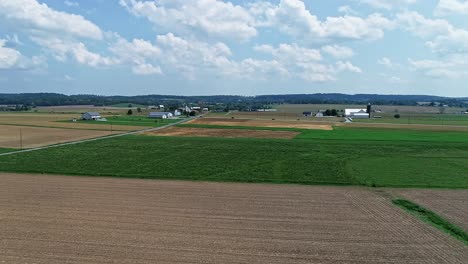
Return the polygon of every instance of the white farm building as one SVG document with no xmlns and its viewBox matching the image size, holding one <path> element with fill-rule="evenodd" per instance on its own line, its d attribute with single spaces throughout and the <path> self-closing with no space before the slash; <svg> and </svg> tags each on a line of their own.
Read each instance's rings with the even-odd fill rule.
<svg viewBox="0 0 468 264">
<path fill-rule="evenodd" d="M 345 109 L 345 117 L 352 118 L 363 119 L 367 119 L 369 118 L 369 114 L 367 111 L 367 109 Z"/>
<path fill-rule="evenodd" d="M 169 112 L 150 112 L 148 116 L 149 118 L 160 119 L 165 119 L 172 118 L 173 116 L 173 114 Z"/>
<path fill-rule="evenodd" d="M 81 118 L 84 120 L 96 120 L 101 118 L 101 115 L 97 112 L 87 112 L 83 114 L 82 114 Z"/>
</svg>

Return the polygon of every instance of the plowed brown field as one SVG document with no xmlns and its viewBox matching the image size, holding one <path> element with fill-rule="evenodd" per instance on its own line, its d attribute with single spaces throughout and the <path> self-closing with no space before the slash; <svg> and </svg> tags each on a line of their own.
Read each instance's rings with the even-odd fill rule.
<svg viewBox="0 0 468 264">
<path fill-rule="evenodd" d="M 9 148 L 21 148 L 21 134 L 22 136 L 22 148 L 31 148 L 45 146 L 54 144 L 80 140 L 94 138 L 114 134 L 118 134 L 117 132 L 90 130 L 63 129 L 57 128 L 29 127 L 24 126 L 16 126 L 0 125 L 0 147 Z"/>
<path fill-rule="evenodd" d="M 200 119 L 195 119 L 187 123 L 196 124 L 216 125 L 225 126 L 248 126 L 257 127 L 292 128 L 312 129 L 325 130 L 333 130 L 333 126 L 329 124 L 325 124 L 303 121 L 293 121 L 271 120 L 264 120 L 242 119 L 238 119 L 216 118 L 198 118 Z"/>
<path fill-rule="evenodd" d="M 390 201 L 364 189 L 353 188 L 211 183 L 120 179 L 62 176 L 0 174 L 0 262 L 11 263 L 362 263 L 467 263 L 468 251 L 462 243 L 411 216 L 402 210 L 391 205 Z"/>
<path fill-rule="evenodd" d="M 394 193 L 417 203 L 424 207 L 433 211 L 447 219 L 451 222 L 459 226 L 468 232 L 468 190 L 424 190 L 414 189 L 402 190 L 398 189 L 391 191 Z"/>
<path fill-rule="evenodd" d="M 211 129 L 201 128 L 179 127 L 170 127 L 162 130 L 146 132 L 145 134 L 149 135 L 168 136 L 175 136 L 198 137 L 215 137 L 238 138 L 272 138 L 287 139 L 291 139 L 298 135 L 300 132 L 284 131 L 253 130 L 235 129 Z"/>
</svg>

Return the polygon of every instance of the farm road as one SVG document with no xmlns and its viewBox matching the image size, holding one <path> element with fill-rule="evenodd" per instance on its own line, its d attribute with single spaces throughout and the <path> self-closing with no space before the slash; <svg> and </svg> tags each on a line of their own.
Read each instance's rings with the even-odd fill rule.
<svg viewBox="0 0 468 264">
<path fill-rule="evenodd" d="M 105 139 L 120 137 L 129 135 L 133 135 L 141 133 L 155 131 L 165 129 L 169 127 L 184 123 L 192 120 L 198 117 L 192 117 L 190 118 L 182 119 L 181 121 L 175 122 L 164 126 L 146 129 L 128 132 L 113 135 L 98 137 L 90 139 L 87 139 L 69 142 L 46 146 L 21 150 L 0 154 L 0 156 L 4 156 L 34 151 L 52 148 L 70 145 L 73 145 L 82 143 L 95 141 Z"/>
</svg>

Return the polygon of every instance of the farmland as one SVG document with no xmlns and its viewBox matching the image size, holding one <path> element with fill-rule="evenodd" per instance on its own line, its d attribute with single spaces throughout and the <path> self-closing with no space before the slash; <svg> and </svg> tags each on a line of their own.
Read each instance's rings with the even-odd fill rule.
<svg viewBox="0 0 468 264">
<path fill-rule="evenodd" d="M 423 187 L 468 188 L 468 158 L 468 152 L 465 141 L 445 141 L 441 138 L 423 141 L 381 141 L 371 137 L 366 140 L 292 139 L 294 140 L 269 139 L 156 137 L 140 136 L 127 136 L 118 138 L 15 155 L 0 158 L 0 166 L 3 171 L 68 174 L 145 178 L 255 182 L 343 185 L 359 185 L 385 187 Z"/>
<path fill-rule="evenodd" d="M 16 126 L 0 125 L 0 147 L 5 148 L 29 148 L 40 147 L 54 144 L 80 140 L 99 137 L 119 133 L 117 132 L 90 130 L 81 130 L 57 128 L 34 127 L 22 126 Z"/>
<path fill-rule="evenodd" d="M 212 137 L 235 138 L 270 138 L 287 139 L 291 139 L 297 136 L 300 132 L 288 131 L 262 130 L 235 129 L 225 129 L 207 128 L 185 127 L 171 127 L 163 130 L 147 132 L 145 133 L 146 135 L 169 136 L 199 137 Z"/>
<path fill-rule="evenodd" d="M 164 181 L 35 175 L 0 174 L 0 211 L 2 218 L 0 229 L 0 242 L 1 260 L 10 263 L 173 263 L 177 262 L 218 263 L 450 263 L 463 263 L 468 257 L 468 252 L 463 244 L 396 207 L 388 200 L 373 192 L 361 188 L 304 186 L 253 185 L 237 184 Z"/>
<path fill-rule="evenodd" d="M 145 116 L 126 116 L 123 115 L 119 116 L 114 116 L 106 117 L 107 121 L 102 121 L 98 122 L 91 120 L 78 120 L 77 123 L 82 124 L 86 124 L 103 125 L 108 126 L 111 124 L 118 127 L 123 126 L 128 126 L 137 127 L 139 126 L 148 128 L 149 127 L 157 127 L 167 125 L 181 120 L 176 119 L 152 119 Z M 67 122 L 72 122 L 68 120 Z"/>
</svg>

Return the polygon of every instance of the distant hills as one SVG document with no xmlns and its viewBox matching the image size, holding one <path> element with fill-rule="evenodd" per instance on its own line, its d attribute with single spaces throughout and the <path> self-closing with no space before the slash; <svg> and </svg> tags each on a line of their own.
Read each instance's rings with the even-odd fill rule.
<svg viewBox="0 0 468 264">
<path fill-rule="evenodd" d="M 459 106 L 464 107 L 468 105 L 468 98 L 456 98 L 422 95 L 389 95 L 367 94 L 354 94 L 354 95 L 335 93 L 301 94 L 267 95 L 251 96 L 233 96 L 229 95 L 197 96 L 152 95 L 124 96 L 71 95 L 67 95 L 54 93 L 22 93 L 20 94 L 0 94 L 0 105 L 14 105 L 43 106 L 74 105 L 85 105 L 108 106 L 117 104 L 128 103 L 146 105 L 167 104 L 165 105 L 186 104 L 195 104 L 202 103 L 208 105 L 214 105 L 218 104 L 229 105 L 255 105 L 280 104 L 288 103 L 293 104 L 365 104 L 369 103 L 383 105 L 416 105 L 420 102 L 436 102 L 453 106 Z"/>
</svg>

